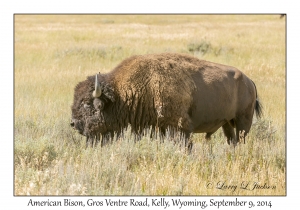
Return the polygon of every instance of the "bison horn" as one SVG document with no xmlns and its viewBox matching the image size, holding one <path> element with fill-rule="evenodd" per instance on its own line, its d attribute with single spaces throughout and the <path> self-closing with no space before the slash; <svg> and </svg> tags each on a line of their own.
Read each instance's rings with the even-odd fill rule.
<svg viewBox="0 0 300 210">
<path fill-rule="evenodd" d="M 95 90 L 93 92 L 93 97 L 96 98 L 101 96 L 102 91 L 101 90 L 100 83 L 99 83 L 97 74 L 96 73 L 95 82 Z"/>
</svg>

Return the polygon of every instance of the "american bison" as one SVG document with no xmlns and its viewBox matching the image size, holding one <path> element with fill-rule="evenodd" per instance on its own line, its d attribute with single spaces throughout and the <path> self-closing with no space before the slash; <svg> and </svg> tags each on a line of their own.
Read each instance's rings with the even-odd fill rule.
<svg viewBox="0 0 300 210">
<path fill-rule="evenodd" d="M 261 105 L 258 100 L 256 87 L 253 81 L 239 70 L 233 67 L 197 59 L 190 55 L 171 53 L 133 56 L 123 61 L 109 73 L 90 76 L 75 87 L 74 100 L 72 107 L 72 115 L 71 126 L 81 134 L 85 136 L 87 145 L 122 133 L 123 129 L 130 125 L 133 132 L 138 136 L 142 134 L 144 129 L 159 130 L 163 136 L 168 129 L 180 132 L 185 138 L 185 145 L 191 150 L 192 144 L 190 140 L 190 133 L 206 133 L 207 139 L 221 127 L 227 139 L 228 144 L 232 143 L 235 147 L 241 137 L 240 132 L 243 132 L 242 139 L 246 136 L 250 129 L 254 112 L 259 118 L 262 112 Z"/>
</svg>

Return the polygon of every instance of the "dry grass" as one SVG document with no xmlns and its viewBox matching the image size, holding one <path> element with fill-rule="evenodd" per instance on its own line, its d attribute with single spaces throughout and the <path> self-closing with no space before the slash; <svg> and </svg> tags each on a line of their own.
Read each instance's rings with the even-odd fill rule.
<svg viewBox="0 0 300 210">
<path fill-rule="evenodd" d="M 276 15 L 231 15 L 208 16 L 200 15 L 170 16 L 98 15 L 87 16 L 15 15 L 15 22 L 15 195 L 21 195 L 286 195 L 286 175 L 285 144 L 286 140 L 285 71 L 285 22 Z M 227 144 L 223 135 L 219 130 L 209 143 L 205 141 L 202 134 L 194 135 L 195 147 L 189 156 L 183 148 L 166 140 L 162 145 L 155 140 L 151 141 L 146 135 L 141 142 L 134 144 L 128 131 L 123 138 L 101 148 L 84 149 L 84 140 L 69 127 L 70 112 L 74 86 L 80 81 L 97 72 L 108 72 L 122 60 L 134 54 L 156 53 L 157 52 L 180 52 L 193 54 L 200 58 L 237 67 L 247 74 L 256 83 L 259 95 L 264 107 L 264 118 L 253 126 L 246 143 L 238 146 L 235 150 Z M 248 190 L 239 188 L 243 182 L 253 187 L 254 183 L 265 184 L 276 189 L 260 189 Z M 232 187 L 228 189 L 217 189 L 225 185 Z M 237 189 L 231 190 L 237 184 Z"/>
</svg>

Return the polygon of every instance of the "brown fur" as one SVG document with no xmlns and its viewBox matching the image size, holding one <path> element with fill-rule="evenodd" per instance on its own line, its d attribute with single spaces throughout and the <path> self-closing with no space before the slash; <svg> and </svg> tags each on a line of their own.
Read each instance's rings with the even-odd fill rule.
<svg viewBox="0 0 300 210">
<path fill-rule="evenodd" d="M 236 68 L 197 59 L 189 55 L 165 53 L 130 57 L 122 62 L 108 74 L 101 74 L 98 78 L 101 84 L 102 94 L 99 98 L 92 98 L 94 87 L 95 76 L 88 77 L 85 81 L 78 84 L 75 89 L 74 100 L 72 108 L 72 126 L 89 139 L 91 138 L 119 133 L 130 124 L 135 133 L 140 134 L 144 128 L 157 127 L 164 133 L 168 127 L 183 132 L 188 139 L 191 132 L 198 133 L 206 132 L 207 139 L 222 126 L 228 143 L 232 142 L 235 146 L 240 136 L 238 131 L 245 130 L 245 135 L 250 131 L 254 109 L 259 116 L 262 108 L 257 100 L 256 86 L 248 77 Z"/>
</svg>

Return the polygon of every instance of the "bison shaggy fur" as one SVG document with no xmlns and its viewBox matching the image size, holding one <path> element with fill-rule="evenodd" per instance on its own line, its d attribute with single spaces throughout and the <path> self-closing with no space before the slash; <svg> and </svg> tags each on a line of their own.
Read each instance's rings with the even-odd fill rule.
<svg viewBox="0 0 300 210">
<path fill-rule="evenodd" d="M 157 129 L 163 134 L 169 129 L 181 132 L 185 137 L 187 146 L 191 148 L 192 144 L 190 140 L 190 133 L 205 133 L 208 140 L 221 126 L 227 139 L 228 144 L 233 143 L 235 146 L 241 137 L 240 132 L 244 132 L 244 138 L 250 129 L 254 112 L 259 116 L 261 115 L 261 105 L 257 97 L 257 92 L 254 82 L 239 70 L 233 67 L 206 61 L 189 55 L 172 53 L 164 53 L 162 54 L 154 54 L 133 56 L 123 61 L 109 73 L 90 76 L 75 87 L 71 126 L 81 134 L 87 137 L 87 143 L 121 134 L 122 130 L 130 125 L 133 132 L 137 135 L 141 135 L 144 129 L 149 128 L 153 130 Z"/>
</svg>

